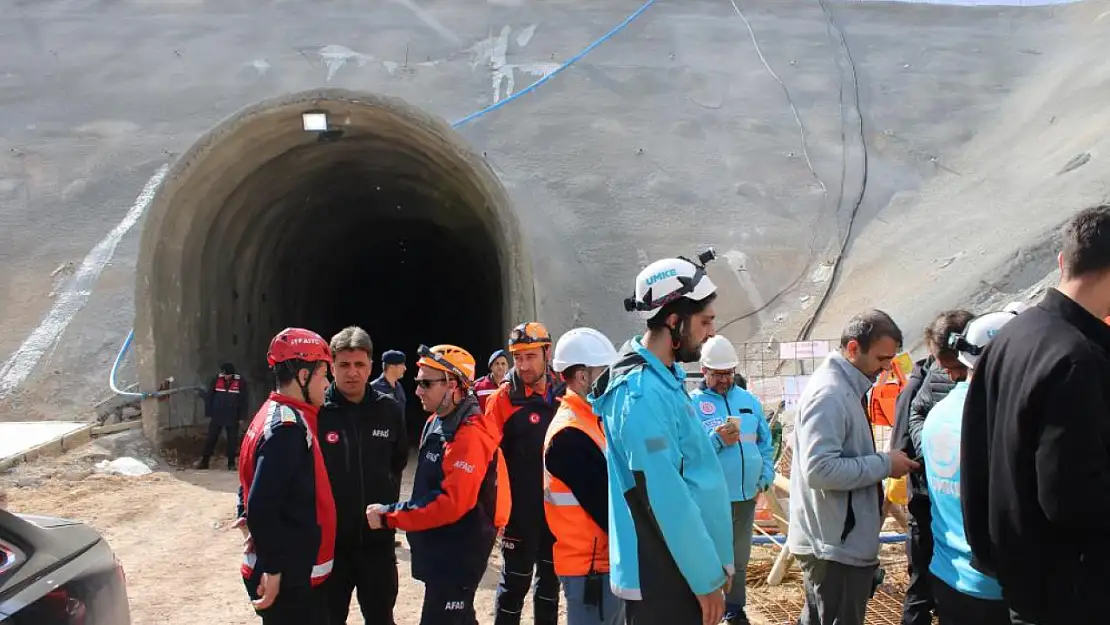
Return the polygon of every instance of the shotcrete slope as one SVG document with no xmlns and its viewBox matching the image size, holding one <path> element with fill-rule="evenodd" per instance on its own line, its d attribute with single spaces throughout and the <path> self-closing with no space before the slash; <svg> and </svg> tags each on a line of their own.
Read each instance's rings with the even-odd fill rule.
<svg viewBox="0 0 1110 625">
<path fill-rule="evenodd" d="M 965 305 L 978 309 L 1024 293 L 1056 268 L 1058 227 L 1079 209 L 1110 200 L 1110 165 L 1105 158 L 1110 147 L 1110 60 L 1103 51 L 1110 36 L 1110 2 L 1075 5 L 1059 15 L 1068 25 L 1065 38 L 1060 30 L 1029 48 L 1030 65 L 1026 76 L 983 119 L 970 141 L 940 154 L 946 168 L 917 190 L 904 193 L 876 213 L 853 241 L 844 265 L 842 282 L 835 290 L 817 332 L 833 332 L 838 320 L 858 308 L 873 304 L 889 309 L 917 339 L 918 330 L 940 307 Z"/>
<path fill-rule="evenodd" d="M 743 18 L 728 0 L 659 1 L 628 27 L 543 88 L 458 129 L 501 179 L 515 207 L 533 268 L 539 315 L 557 332 L 577 324 L 590 324 L 620 339 L 637 325 L 620 307 L 634 273 L 649 259 L 715 246 L 724 258 L 711 272 L 723 288 L 719 313 L 734 341 L 760 334 L 788 339 L 812 310 L 860 195 L 866 144 L 867 180 L 842 276 L 813 336 L 828 336 L 848 312 L 865 304 L 885 305 L 912 326 L 936 307 L 960 303 L 980 276 L 1100 192 L 1096 175 L 1106 95 L 1103 2 L 1048 9 L 942 7 L 884 3 L 736 2 Z M 391 95 L 451 121 L 510 95 L 576 53 L 636 9 L 640 2 L 525 1 L 357 2 L 150 2 L 45 0 L 17 3 L 0 15 L 0 353 L 16 354 L 45 319 L 62 295 L 78 294 L 79 308 L 16 388 L 0 399 L 0 413 L 11 419 L 80 415 L 104 390 L 108 366 L 132 322 L 138 227 L 123 236 L 110 264 L 81 274 L 82 259 L 124 216 L 149 178 L 212 127 L 252 103 L 293 91 L 329 86 Z M 965 287 L 935 286 L 929 275 L 932 258 L 972 249 L 973 240 L 994 264 L 956 259 Z M 1091 150 L 1091 161 L 1067 175 L 1054 176 L 1076 153 Z M 941 215 L 973 217 L 990 227 L 963 231 Z M 208 371 L 181 371 L 178 383 L 196 382 Z"/>
</svg>

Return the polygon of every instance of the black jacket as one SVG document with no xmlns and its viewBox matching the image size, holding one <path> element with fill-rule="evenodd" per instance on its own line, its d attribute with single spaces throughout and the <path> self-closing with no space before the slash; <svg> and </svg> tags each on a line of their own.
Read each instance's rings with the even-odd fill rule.
<svg viewBox="0 0 1110 625">
<path fill-rule="evenodd" d="M 357 405 L 348 401 L 333 385 L 327 391 L 324 405 L 319 412 L 319 439 L 336 505 L 337 517 L 336 552 L 341 555 L 342 549 L 376 543 L 388 543 L 392 548 L 394 532 L 387 529 L 371 530 L 365 518 L 365 506 L 374 503 L 388 504 L 398 501 L 402 476 L 409 457 L 405 422 L 397 402 L 390 396 L 380 393 L 368 385 L 364 399 Z"/>
<path fill-rule="evenodd" d="M 917 361 L 905 384 L 897 397 L 895 411 L 895 423 L 892 431 L 890 449 L 903 451 L 913 459 L 916 455 L 909 434 L 910 409 L 912 401 L 919 391 L 922 385 L 928 369 L 934 359 L 931 357 Z"/>
<path fill-rule="evenodd" d="M 939 363 L 933 362 L 926 372 L 920 388 L 910 403 L 907 431 L 909 442 L 909 448 L 905 450 L 911 459 L 917 459 L 921 454 L 921 432 L 928 415 L 935 405 L 946 396 L 955 387 L 955 383 Z M 929 497 L 924 465 L 921 468 L 909 474 L 909 492 L 911 497 Z"/>
<path fill-rule="evenodd" d="M 407 395 L 399 380 L 395 386 L 391 386 L 385 378 L 383 374 L 369 383 L 372 387 L 382 393 L 393 397 L 398 403 L 400 407 L 402 415 L 407 415 Z"/>
<path fill-rule="evenodd" d="M 971 379 L 963 417 L 961 447 L 961 497 L 967 536 L 973 555 L 973 565 L 998 577 L 1010 606 L 1031 621 L 1042 623 L 1105 623 L 1105 593 L 1110 587 L 1110 327 L 1058 291 L 1050 289 L 1043 301 L 1007 323 L 980 357 Z"/>
</svg>

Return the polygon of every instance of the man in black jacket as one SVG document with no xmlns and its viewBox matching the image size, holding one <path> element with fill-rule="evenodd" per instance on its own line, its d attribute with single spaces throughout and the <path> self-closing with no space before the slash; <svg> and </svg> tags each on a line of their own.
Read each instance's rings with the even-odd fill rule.
<svg viewBox="0 0 1110 625">
<path fill-rule="evenodd" d="M 948 346 L 949 337 L 962 332 L 974 315 L 966 310 L 943 311 L 925 330 L 925 344 L 931 355 L 926 359 L 919 361 L 897 400 L 895 430 L 893 434 L 896 449 L 901 449 L 911 458 L 918 459 L 921 455 L 921 429 L 928 414 L 934 406 L 950 392 L 957 381 L 966 378 L 967 370 L 958 359 L 958 354 Z M 910 582 L 903 604 L 902 625 L 931 625 L 935 605 L 930 588 L 929 566 L 933 551 L 930 503 L 924 469 L 909 473 L 909 536 L 907 554 Z"/>
<path fill-rule="evenodd" d="M 972 551 L 972 566 L 998 578 L 1012 613 L 1012 622 L 1037 625 L 1107 623 L 1106 592 L 1110 587 L 1110 328 L 1103 320 L 1110 315 L 1110 204 L 1080 211 L 1065 227 L 1059 260 L 1061 279 L 1057 289 L 1049 289 L 1042 301 L 1006 324 L 979 358 L 964 407 L 961 448 L 961 496 L 967 539 Z"/>
<path fill-rule="evenodd" d="M 372 530 L 366 523 L 365 510 L 368 505 L 398 501 L 402 476 L 408 457 L 405 423 L 399 405 L 392 397 L 373 389 L 368 382 L 372 367 L 372 343 L 368 334 L 359 327 L 348 327 L 334 336 L 330 345 L 334 360 L 335 380 L 328 390 L 319 418 L 319 439 L 336 504 L 337 522 L 335 567 L 326 584 L 331 625 L 345 624 L 349 611 L 352 592 L 356 590 L 365 625 L 393 625 L 393 612 L 398 591 L 398 578 L 393 529 Z"/>
</svg>

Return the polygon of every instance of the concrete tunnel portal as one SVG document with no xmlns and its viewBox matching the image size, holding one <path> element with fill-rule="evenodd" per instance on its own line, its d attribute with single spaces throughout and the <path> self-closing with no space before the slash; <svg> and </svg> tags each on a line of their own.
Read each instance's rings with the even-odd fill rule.
<svg viewBox="0 0 1110 625">
<path fill-rule="evenodd" d="M 502 344 L 509 326 L 535 314 L 531 267 L 508 195 L 487 165 L 444 123 L 396 99 L 341 90 L 314 90 L 265 101 L 236 113 L 199 139 L 171 168 L 149 209 L 142 232 L 136 280 L 135 351 L 142 390 L 207 384 L 221 362 L 232 361 L 249 382 L 251 406 L 259 405 L 270 383 L 264 356 L 270 337 L 286 326 L 309 327 L 327 338 L 346 325 L 361 325 L 373 336 L 375 351 L 374 377 L 380 373 L 380 353 L 399 348 L 408 354 L 411 369 L 418 344 L 456 343 L 473 352 L 482 370 L 486 356 Z M 194 433 L 203 422 L 203 406 L 196 393 L 181 393 L 143 401 L 143 431 L 158 445 Z M 329 127 L 325 133 L 305 131 L 302 113 L 326 112 Z M 409 381 L 410 432 L 420 410 Z"/>
</svg>

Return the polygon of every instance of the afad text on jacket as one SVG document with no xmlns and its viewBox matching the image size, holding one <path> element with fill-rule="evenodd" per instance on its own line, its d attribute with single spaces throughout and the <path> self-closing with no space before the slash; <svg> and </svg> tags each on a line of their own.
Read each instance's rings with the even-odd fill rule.
<svg viewBox="0 0 1110 625">
<path fill-rule="evenodd" d="M 483 576 L 497 533 L 494 522 L 497 495 L 496 490 L 497 466 L 495 437 L 485 426 L 475 398 L 469 395 L 451 414 L 444 417 L 431 415 L 423 428 L 411 500 L 389 505 L 384 516 L 387 527 L 405 530 L 411 548 L 413 577 L 424 582 L 475 588 Z"/>
<path fill-rule="evenodd" d="M 245 579 L 256 579 L 263 573 L 282 574 L 282 587 L 321 584 L 329 575 L 333 566 L 336 514 L 331 488 L 321 451 L 316 438 L 317 408 L 278 393 L 272 393 L 250 423 L 240 449 L 240 516 L 244 515 L 254 544 L 254 552 L 246 554 L 240 571 Z"/>
<path fill-rule="evenodd" d="M 388 504 L 399 500 L 402 475 L 408 460 L 408 450 L 405 422 L 399 405 L 394 398 L 367 385 L 364 397 L 359 403 L 350 402 L 333 384 L 327 391 L 324 404 L 319 413 L 319 439 L 337 509 L 337 544 L 342 548 L 379 544 L 393 545 L 394 531 L 386 529 L 371 529 L 365 519 L 365 507 L 370 504 Z"/>
</svg>

